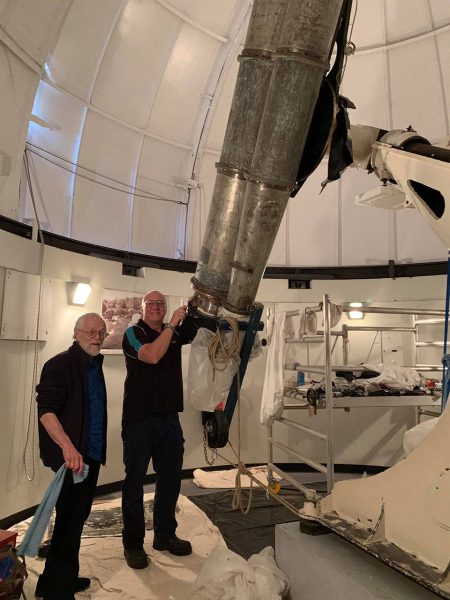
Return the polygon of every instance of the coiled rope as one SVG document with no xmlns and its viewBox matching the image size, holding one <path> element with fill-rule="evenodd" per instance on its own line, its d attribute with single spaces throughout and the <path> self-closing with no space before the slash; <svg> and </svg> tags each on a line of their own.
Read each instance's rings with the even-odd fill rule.
<svg viewBox="0 0 450 600">
<path fill-rule="evenodd" d="M 229 361 L 238 357 L 240 352 L 240 338 L 238 321 L 231 317 L 223 317 L 222 321 L 226 321 L 229 324 L 232 334 L 229 338 L 228 343 L 225 343 L 224 336 L 221 335 L 221 331 L 218 329 L 208 345 L 208 356 L 213 368 L 213 379 L 214 381 L 216 371 L 225 371 Z"/>
<path fill-rule="evenodd" d="M 238 359 L 240 353 L 241 341 L 238 322 L 234 317 L 222 317 L 229 324 L 232 334 L 226 342 L 219 329 L 217 331 L 208 346 L 208 356 L 213 368 L 213 380 L 217 371 L 224 371 L 227 367 L 229 361 Z M 241 476 L 249 472 L 246 466 L 241 460 L 241 431 L 240 382 L 239 368 L 236 375 L 237 381 L 238 432 L 238 443 L 236 451 L 230 441 L 227 442 L 236 457 L 237 465 L 236 464 L 237 472 L 235 482 L 235 488 L 231 506 L 234 510 L 238 508 L 242 514 L 248 514 L 251 507 L 253 486 L 253 479 L 250 477 L 250 492 L 247 507 L 243 505 Z"/>
</svg>

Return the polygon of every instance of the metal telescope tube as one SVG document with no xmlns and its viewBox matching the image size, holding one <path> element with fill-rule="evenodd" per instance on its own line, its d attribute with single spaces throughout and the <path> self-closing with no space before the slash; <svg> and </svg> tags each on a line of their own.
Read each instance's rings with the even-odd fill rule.
<svg viewBox="0 0 450 600">
<path fill-rule="evenodd" d="M 324 74 L 329 68 L 329 59 L 342 6 L 344 0 L 291 0 L 287 9 L 275 58 L 257 142 L 247 177 L 244 201 L 232 269 L 226 308 L 239 314 L 246 314 L 251 311 L 261 279 L 291 192 L 295 183 L 296 174 Z"/>
<path fill-rule="evenodd" d="M 230 281 L 231 265 L 234 255 L 242 209 L 246 183 L 246 172 L 251 164 L 263 112 L 273 64 L 272 55 L 277 48 L 288 0 L 255 0 L 243 52 L 238 59 L 240 63 L 236 85 L 223 145 L 220 160 L 216 165 L 217 175 L 207 223 L 196 272 L 192 282 L 196 292 L 190 302 L 214 314 L 226 298 Z"/>
</svg>

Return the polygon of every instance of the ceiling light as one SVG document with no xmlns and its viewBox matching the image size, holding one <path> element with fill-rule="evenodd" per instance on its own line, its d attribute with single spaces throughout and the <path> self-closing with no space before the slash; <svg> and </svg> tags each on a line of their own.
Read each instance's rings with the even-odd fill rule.
<svg viewBox="0 0 450 600">
<path fill-rule="evenodd" d="M 84 306 L 91 292 L 91 285 L 87 283 L 73 282 L 68 283 L 68 294 L 69 304 L 75 305 Z"/>
<path fill-rule="evenodd" d="M 348 312 L 348 315 L 349 319 L 363 319 L 365 314 L 361 311 L 356 310 L 352 310 Z M 349 305 L 350 307 L 359 308 L 363 306 L 363 303 L 359 302 L 350 302 Z"/>
</svg>

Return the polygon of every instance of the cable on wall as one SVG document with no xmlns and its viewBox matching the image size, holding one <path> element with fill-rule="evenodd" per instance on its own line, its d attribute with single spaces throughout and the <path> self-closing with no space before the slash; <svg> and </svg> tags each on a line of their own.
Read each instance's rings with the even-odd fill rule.
<svg viewBox="0 0 450 600">
<path fill-rule="evenodd" d="M 27 151 L 60 168 L 72 174 L 112 190 L 128 194 L 132 193 L 136 197 L 161 201 L 186 206 L 187 202 L 175 200 L 158 195 L 149 193 L 142 189 L 130 185 L 86 167 L 73 162 L 63 157 L 53 153 L 43 148 L 27 142 Z M 112 185 L 102 182 L 79 172 L 79 168 L 97 176 L 122 186 L 127 189 L 121 189 Z M 47 154 L 59 160 L 63 161 L 76 168 L 75 170 L 60 164 L 47 156 L 42 155 L 38 150 Z"/>
<path fill-rule="evenodd" d="M 37 375 L 39 352 L 39 334 L 43 280 L 43 266 L 45 246 L 44 239 L 41 228 L 35 200 L 31 177 L 29 159 L 25 149 L 23 160 L 27 181 L 38 230 L 38 240 L 40 243 L 40 276 L 38 297 L 36 327 L 36 331 L 34 347 L 34 355 L 32 377 L 28 415 L 24 449 L 22 458 L 23 462 L 24 471 L 28 481 L 32 481 L 35 476 L 36 467 L 35 454 L 36 414 L 34 408 L 34 397 Z M 31 473 L 28 469 L 27 460 L 27 452 L 30 441 L 31 434 L 32 460 Z"/>
</svg>

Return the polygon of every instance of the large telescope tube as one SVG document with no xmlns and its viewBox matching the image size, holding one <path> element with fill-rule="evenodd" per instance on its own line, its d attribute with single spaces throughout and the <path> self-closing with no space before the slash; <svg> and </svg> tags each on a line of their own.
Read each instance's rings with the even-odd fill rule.
<svg viewBox="0 0 450 600">
<path fill-rule="evenodd" d="M 287 8 L 277 50 L 259 132 L 252 161 L 248 171 L 244 202 L 232 268 L 230 286 L 225 308 L 239 314 L 248 314 L 252 309 L 258 288 L 291 192 L 294 186 L 298 167 L 309 129 L 323 76 L 329 68 L 329 60 L 342 7 L 343 0 L 291 0 Z"/>
<path fill-rule="evenodd" d="M 216 165 L 217 175 L 205 233 L 193 285 L 196 291 L 190 302 L 207 313 L 214 314 L 226 299 L 230 283 L 231 264 L 234 256 L 246 185 L 246 173 L 251 164 L 260 126 L 273 65 L 272 55 L 279 44 L 279 39 L 286 9 L 289 0 L 255 0 L 243 51 L 239 58 L 240 66 L 220 159 Z"/>
</svg>

